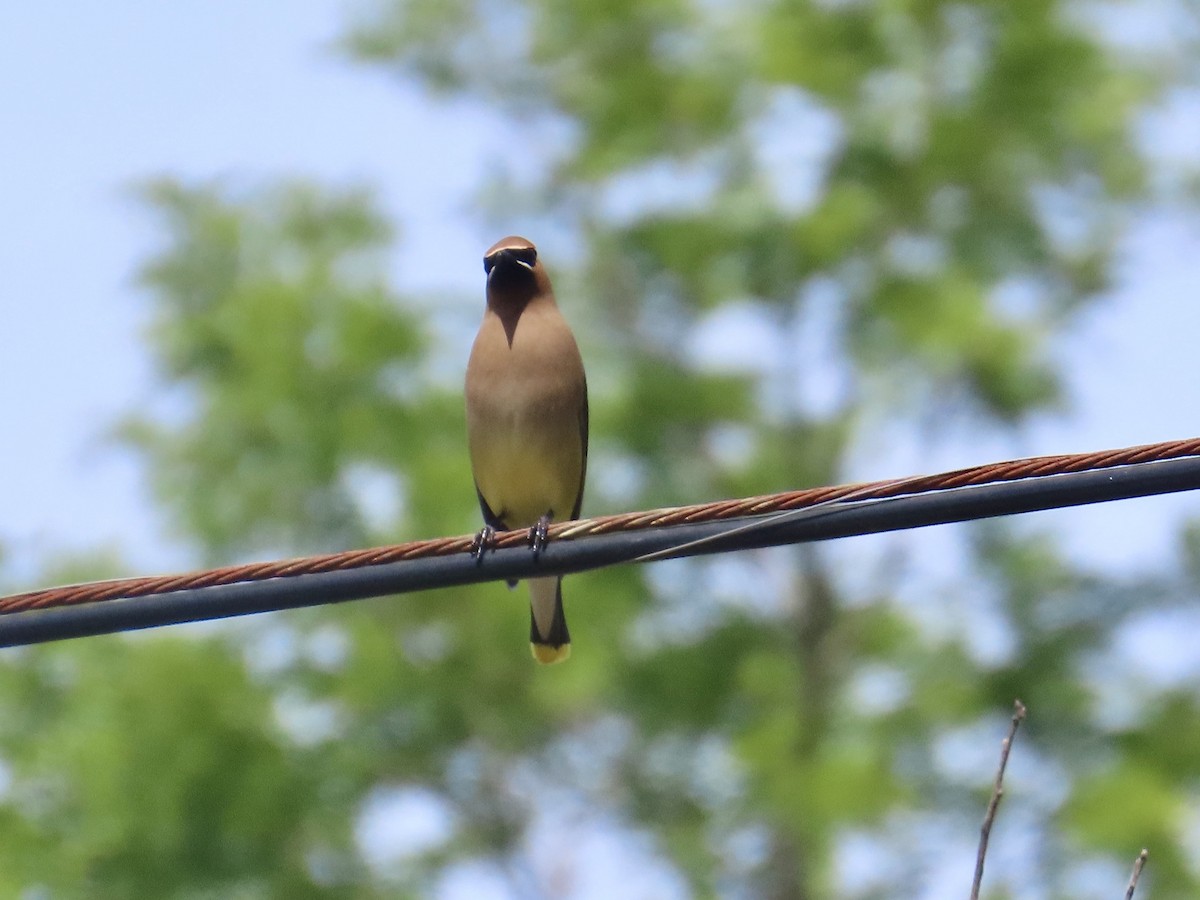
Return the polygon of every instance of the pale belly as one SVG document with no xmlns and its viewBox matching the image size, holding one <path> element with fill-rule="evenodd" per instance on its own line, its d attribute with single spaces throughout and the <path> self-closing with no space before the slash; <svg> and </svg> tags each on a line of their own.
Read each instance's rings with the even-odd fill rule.
<svg viewBox="0 0 1200 900">
<path fill-rule="evenodd" d="M 548 514 L 555 520 L 569 519 L 581 487 L 583 460 L 579 399 L 576 395 L 559 395 L 500 379 L 468 399 L 468 433 L 472 466 L 476 483 L 489 508 L 511 529 L 533 526 L 542 515 Z"/>
</svg>

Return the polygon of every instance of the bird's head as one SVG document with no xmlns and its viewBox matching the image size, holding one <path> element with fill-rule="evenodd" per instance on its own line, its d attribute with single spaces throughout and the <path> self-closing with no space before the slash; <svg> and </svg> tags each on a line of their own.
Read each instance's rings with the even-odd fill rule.
<svg viewBox="0 0 1200 900">
<path fill-rule="evenodd" d="M 509 236 L 498 241 L 486 251 L 483 260 L 487 281 L 489 297 L 501 295 L 527 300 L 539 294 L 551 294 L 550 283 L 538 255 L 537 249 L 533 243 L 523 237 Z"/>
</svg>

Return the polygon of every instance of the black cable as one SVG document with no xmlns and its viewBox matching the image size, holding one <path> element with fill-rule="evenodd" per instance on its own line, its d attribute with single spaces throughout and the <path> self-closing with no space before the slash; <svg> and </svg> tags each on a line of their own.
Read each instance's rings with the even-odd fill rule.
<svg viewBox="0 0 1200 900">
<path fill-rule="evenodd" d="M 295 608 L 493 580 L 573 573 L 632 561 L 649 554 L 688 556 L 814 541 L 1200 489 L 1200 456 L 869 501 L 838 502 L 792 513 L 648 529 L 551 542 L 536 559 L 523 547 L 491 551 L 478 563 L 467 554 L 410 560 L 340 571 L 186 590 L 137 598 L 111 600 L 0 615 L 0 647 L 20 645 Z"/>
</svg>

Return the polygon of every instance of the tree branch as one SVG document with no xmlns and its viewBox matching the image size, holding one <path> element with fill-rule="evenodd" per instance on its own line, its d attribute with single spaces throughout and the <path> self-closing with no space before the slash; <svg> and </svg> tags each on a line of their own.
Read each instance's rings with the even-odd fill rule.
<svg viewBox="0 0 1200 900">
<path fill-rule="evenodd" d="M 1138 881 L 1149 854 L 1148 849 L 1142 849 L 1135 861 L 1130 881 L 1125 896 L 1125 900 L 1132 900 L 1137 886 Z"/>
<path fill-rule="evenodd" d="M 983 876 L 984 864 L 991 830 L 1003 792 L 1003 779 L 1013 741 L 1017 731 L 1026 714 L 1026 707 L 1018 698 L 1014 703 L 1014 710 L 1008 733 L 1002 743 L 1001 754 L 992 794 L 981 829 L 975 871 L 970 896 L 971 900 L 978 900 Z"/>
</svg>

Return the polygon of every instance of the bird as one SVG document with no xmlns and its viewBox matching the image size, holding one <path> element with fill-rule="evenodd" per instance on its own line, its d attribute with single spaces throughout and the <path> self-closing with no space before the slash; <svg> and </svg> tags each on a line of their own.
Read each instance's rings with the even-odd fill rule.
<svg viewBox="0 0 1200 900">
<path fill-rule="evenodd" d="M 496 530 L 530 529 L 530 545 L 536 555 L 545 546 L 549 522 L 579 518 L 582 503 L 588 450 L 588 401 L 583 360 L 571 330 L 558 307 L 550 280 L 534 244 L 521 236 L 508 236 L 491 245 L 483 259 L 486 282 L 486 305 L 483 320 L 472 347 L 466 370 L 465 391 L 469 454 L 475 487 L 485 524 L 472 547 L 478 558 L 494 543 Z M 533 658 L 544 665 L 568 659 L 571 645 L 563 605 L 560 575 L 529 578 L 531 613 L 530 641 Z"/>
</svg>

